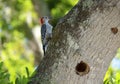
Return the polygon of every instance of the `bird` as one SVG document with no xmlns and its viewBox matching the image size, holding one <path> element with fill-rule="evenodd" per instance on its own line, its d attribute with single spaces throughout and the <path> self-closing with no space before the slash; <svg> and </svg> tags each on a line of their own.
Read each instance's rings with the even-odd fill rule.
<svg viewBox="0 0 120 84">
<path fill-rule="evenodd" d="M 48 45 L 48 44 L 50 40 L 52 37 L 52 31 L 53 27 L 49 22 L 50 19 L 46 16 L 44 16 L 40 18 L 41 28 L 41 37 L 43 48 L 44 54 L 44 56 L 47 49 Z"/>
</svg>

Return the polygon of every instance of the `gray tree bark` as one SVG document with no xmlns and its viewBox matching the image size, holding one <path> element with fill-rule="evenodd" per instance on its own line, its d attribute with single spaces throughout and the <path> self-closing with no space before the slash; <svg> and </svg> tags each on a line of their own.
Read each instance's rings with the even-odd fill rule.
<svg viewBox="0 0 120 84">
<path fill-rule="evenodd" d="M 115 55 L 117 50 L 120 46 L 120 31 L 119 33 L 120 27 L 120 0 L 80 0 L 77 5 L 72 8 L 70 12 L 59 21 L 54 31 L 53 36 L 53 37 L 49 46 L 46 54 L 36 71 L 36 73 L 33 77 L 29 83 L 30 84 L 102 84 L 104 76 L 111 61 Z"/>
</svg>

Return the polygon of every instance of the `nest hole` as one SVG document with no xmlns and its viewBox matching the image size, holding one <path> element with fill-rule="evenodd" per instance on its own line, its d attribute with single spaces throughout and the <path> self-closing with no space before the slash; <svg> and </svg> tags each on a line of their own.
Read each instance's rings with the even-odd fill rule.
<svg viewBox="0 0 120 84">
<path fill-rule="evenodd" d="M 77 64 L 75 70 L 76 70 L 76 74 L 81 75 L 81 76 L 88 73 L 90 70 L 90 68 L 87 63 L 86 63 L 82 61 L 81 62 Z"/>
</svg>

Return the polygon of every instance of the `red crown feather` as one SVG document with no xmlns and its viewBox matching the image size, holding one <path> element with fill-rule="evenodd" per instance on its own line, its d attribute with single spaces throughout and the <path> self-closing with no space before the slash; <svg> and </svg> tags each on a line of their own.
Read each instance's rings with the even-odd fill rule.
<svg viewBox="0 0 120 84">
<path fill-rule="evenodd" d="M 40 18 L 40 23 L 43 24 L 44 22 L 43 18 L 44 17 Z"/>
</svg>

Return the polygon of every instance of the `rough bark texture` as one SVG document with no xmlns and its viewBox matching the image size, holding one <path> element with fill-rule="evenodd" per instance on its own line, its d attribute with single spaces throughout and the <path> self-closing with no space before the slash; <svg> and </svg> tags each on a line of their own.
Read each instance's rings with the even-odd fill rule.
<svg viewBox="0 0 120 84">
<path fill-rule="evenodd" d="M 30 84 L 101 84 L 103 83 L 103 79 L 107 69 L 112 59 L 115 55 L 117 50 L 120 45 L 120 0 L 80 0 L 76 6 L 72 8 L 70 12 L 64 17 L 58 23 L 54 32 L 53 37 L 47 51 L 46 55 L 40 64 L 36 71 L 38 72 L 34 76 L 29 83 Z M 81 62 L 81 61 L 85 63 L 90 67 L 90 71 L 88 73 L 81 75 L 76 74 L 76 65 Z M 118 32 L 113 30 L 118 29 Z"/>
</svg>

